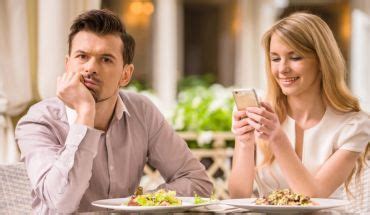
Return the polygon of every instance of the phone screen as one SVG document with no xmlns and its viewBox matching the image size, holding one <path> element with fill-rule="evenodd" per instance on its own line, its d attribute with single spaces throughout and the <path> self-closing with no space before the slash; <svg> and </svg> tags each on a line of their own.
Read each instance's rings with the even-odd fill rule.
<svg viewBox="0 0 370 215">
<path fill-rule="evenodd" d="M 238 90 L 234 90 L 233 93 L 235 102 L 238 110 L 242 110 L 247 108 L 248 107 L 259 107 L 260 105 L 258 100 L 257 95 L 254 89 L 240 89 Z"/>
</svg>

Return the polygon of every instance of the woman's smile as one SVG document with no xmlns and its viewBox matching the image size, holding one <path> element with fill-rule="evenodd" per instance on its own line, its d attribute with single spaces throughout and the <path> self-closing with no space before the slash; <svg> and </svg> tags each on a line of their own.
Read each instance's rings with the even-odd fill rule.
<svg viewBox="0 0 370 215">
<path fill-rule="evenodd" d="M 287 87 L 288 87 L 294 84 L 299 78 L 300 77 L 286 77 L 284 78 L 279 78 L 279 81 L 282 86 Z"/>
</svg>

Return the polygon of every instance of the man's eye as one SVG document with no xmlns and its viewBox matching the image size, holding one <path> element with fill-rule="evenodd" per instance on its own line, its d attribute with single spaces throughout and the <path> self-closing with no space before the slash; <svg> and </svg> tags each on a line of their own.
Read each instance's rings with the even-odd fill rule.
<svg viewBox="0 0 370 215">
<path fill-rule="evenodd" d="M 107 57 L 103 57 L 102 60 L 104 63 L 110 63 L 113 61 L 111 59 Z"/>
<path fill-rule="evenodd" d="M 82 60 L 87 59 L 87 56 L 83 54 L 80 54 L 76 56 L 78 58 Z"/>
</svg>

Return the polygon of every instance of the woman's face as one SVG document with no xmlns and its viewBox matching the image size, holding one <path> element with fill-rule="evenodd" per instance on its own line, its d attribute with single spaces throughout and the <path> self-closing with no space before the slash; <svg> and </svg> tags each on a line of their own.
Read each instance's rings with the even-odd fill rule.
<svg viewBox="0 0 370 215">
<path fill-rule="evenodd" d="M 314 55 L 310 56 L 302 56 L 300 55 L 290 47 L 285 44 L 276 34 L 273 34 L 271 38 L 270 45 L 270 49 L 271 71 L 277 82 L 285 95 L 290 96 L 297 96 L 309 93 L 320 93 L 320 88 L 321 74 L 319 70 L 319 64 L 317 59 Z"/>
</svg>

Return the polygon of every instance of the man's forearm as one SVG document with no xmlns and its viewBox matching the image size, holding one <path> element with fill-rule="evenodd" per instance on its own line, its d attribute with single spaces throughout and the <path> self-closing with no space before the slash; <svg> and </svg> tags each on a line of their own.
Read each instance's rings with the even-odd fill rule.
<svg viewBox="0 0 370 215">
<path fill-rule="evenodd" d="M 195 157 L 185 164 L 188 170 L 183 170 L 183 172 L 179 172 L 172 180 L 167 183 L 160 185 L 159 188 L 164 188 L 170 190 L 176 190 L 178 195 L 183 196 L 194 196 L 194 193 L 201 196 L 208 197 L 212 194 L 213 186 L 209 179 L 203 166 L 198 161 Z"/>
<path fill-rule="evenodd" d="M 172 182 L 161 184 L 157 189 L 162 188 L 168 190 L 175 190 L 177 194 L 177 195 L 182 196 L 188 197 L 189 196 L 194 196 L 194 194 L 196 194 L 202 197 L 210 197 L 212 193 L 213 189 L 213 187 L 212 183 L 208 180 L 201 180 L 198 178 L 183 177 L 176 180 Z"/>
<path fill-rule="evenodd" d="M 97 147 L 100 136 L 100 132 L 96 130 L 88 129 L 84 126 L 80 125 L 72 125 L 71 131 L 69 134 L 66 141 L 65 148 L 51 167 L 50 169 L 45 172 L 38 182 L 36 188 L 36 192 L 47 204 L 50 208 L 56 210 L 57 212 L 68 213 L 75 211 L 78 207 L 81 199 L 89 185 L 89 181 L 92 174 L 92 170 L 93 160 L 97 152 Z"/>
</svg>

